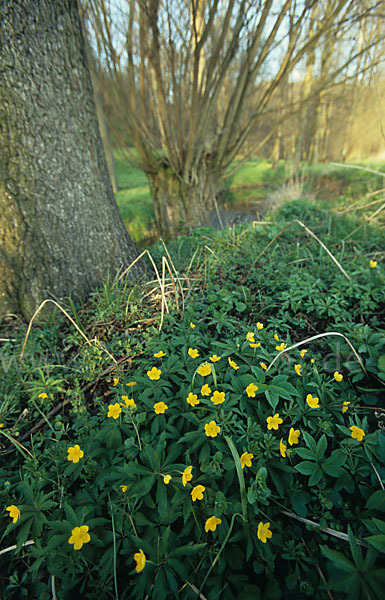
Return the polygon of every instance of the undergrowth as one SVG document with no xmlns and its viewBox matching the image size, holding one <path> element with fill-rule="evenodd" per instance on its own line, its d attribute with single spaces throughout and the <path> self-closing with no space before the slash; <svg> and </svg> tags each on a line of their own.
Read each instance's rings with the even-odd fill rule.
<svg viewBox="0 0 385 600">
<path fill-rule="evenodd" d="M 264 225 L 248 225 L 218 232 L 206 227 L 172 242 L 168 249 L 176 269 L 161 290 L 157 279 L 140 288 L 130 288 L 126 281 L 110 282 L 84 305 L 70 311 L 89 343 L 56 312 L 47 326 L 34 326 L 19 360 L 26 328 L 13 317 L 4 320 L 1 335 L 1 443 L 0 492 L 2 531 L 0 551 L 1 595 L 3 599 L 139 598 L 226 599 L 362 598 L 382 600 L 385 581 L 385 425 L 384 230 L 329 210 L 328 205 L 298 200 L 284 206 Z M 296 219 L 305 224 L 332 253 L 335 263 L 316 239 L 295 222 L 279 236 L 285 226 Z M 149 249 L 160 270 L 164 247 Z"/>
</svg>

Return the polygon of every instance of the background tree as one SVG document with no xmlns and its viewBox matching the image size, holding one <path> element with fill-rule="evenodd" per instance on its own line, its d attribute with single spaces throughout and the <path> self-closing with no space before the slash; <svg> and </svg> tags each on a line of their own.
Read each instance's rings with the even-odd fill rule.
<svg viewBox="0 0 385 600">
<path fill-rule="evenodd" d="M 0 315 L 6 311 L 18 312 L 29 318 L 43 299 L 50 297 L 60 300 L 69 294 L 75 299 L 85 297 L 90 291 L 103 283 L 108 275 L 114 276 L 119 269 L 128 265 L 138 254 L 124 227 L 117 208 L 109 179 L 98 127 L 76 0 L 7 0 L 0 3 L 1 74 L 0 83 L 0 109 L 1 113 L 0 148 Z M 132 273 L 138 276 L 144 271 L 137 264 Z"/>
<path fill-rule="evenodd" d="M 90 16 L 88 23 L 94 45 L 100 49 L 100 64 L 110 73 L 110 85 L 114 87 L 121 114 L 130 132 L 138 164 L 148 175 L 158 229 L 166 234 L 181 222 L 186 225 L 200 225 L 206 223 L 221 181 L 258 122 L 271 118 L 269 111 L 280 83 L 290 83 L 289 76 L 321 43 L 325 49 L 338 34 L 344 53 L 335 68 L 331 67 L 326 78 L 319 78 L 312 93 L 318 93 L 348 68 L 357 53 L 355 43 L 350 38 L 350 33 L 363 18 L 369 19 L 381 3 L 374 3 L 368 7 L 358 0 L 308 0 L 304 2 L 264 0 L 253 2 L 246 0 L 128 0 L 118 4 L 113 0 L 89 0 Z"/>
</svg>

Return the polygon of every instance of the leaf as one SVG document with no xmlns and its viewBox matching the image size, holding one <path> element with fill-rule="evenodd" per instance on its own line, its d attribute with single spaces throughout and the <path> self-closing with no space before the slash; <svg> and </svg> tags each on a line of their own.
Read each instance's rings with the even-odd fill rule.
<svg viewBox="0 0 385 600">
<path fill-rule="evenodd" d="M 199 543 L 195 544 L 189 544 L 181 546 L 175 549 L 168 553 L 168 557 L 185 556 L 191 555 L 199 553 L 202 550 L 207 546 L 207 543 Z"/>
<path fill-rule="evenodd" d="M 385 513 L 385 490 L 377 490 L 377 491 L 373 493 L 366 503 L 365 507 L 368 509 L 373 510 L 377 510 L 384 511 Z"/>
<path fill-rule="evenodd" d="M 339 477 L 344 473 L 344 469 L 341 467 L 337 467 L 333 465 L 329 465 L 324 463 L 322 466 L 323 471 L 328 475 L 332 477 L 338 478 Z"/>
<path fill-rule="evenodd" d="M 314 473 L 319 470 L 319 466 L 316 463 L 308 461 L 303 461 L 299 463 L 294 467 L 294 468 L 301 473 L 305 475 L 310 475 Z"/>
<path fill-rule="evenodd" d="M 324 545 L 320 545 L 321 550 L 322 554 L 332 562 L 332 564 L 341 569 L 348 572 L 355 572 L 356 570 L 355 565 L 350 561 L 341 553 L 333 550 Z"/>
<path fill-rule="evenodd" d="M 133 496 L 145 496 L 150 491 L 153 486 L 155 482 L 155 478 L 152 474 L 151 476 L 145 478 L 141 480 L 134 483 L 130 488 L 130 494 Z"/>
<path fill-rule="evenodd" d="M 327 439 L 325 434 L 323 434 L 317 443 L 316 450 L 316 456 L 318 461 L 320 461 L 323 457 L 327 448 Z"/>
<path fill-rule="evenodd" d="M 322 477 L 322 471 L 320 468 L 319 470 L 313 473 L 310 477 L 308 481 L 308 484 L 310 487 L 318 484 Z"/>
<path fill-rule="evenodd" d="M 144 466 L 136 463 L 129 463 L 124 466 L 124 472 L 128 474 L 147 475 L 151 474 L 153 471 L 147 467 Z"/>
<path fill-rule="evenodd" d="M 276 408 L 279 402 L 279 396 L 275 394 L 270 391 L 270 387 L 269 385 L 269 389 L 265 391 L 265 395 L 267 400 L 273 411 L 275 411 Z"/>
<path fill-rule="evenodd" d="M 381 552 L 385 553 L 385 534 L 376 534 L 378 535 L 374 535 L 366 537 L 365 540 L 372 544 L 375 548 Z"/>
<path fill-rule="evenodd" d="M 349 543 L 353 559 L 358 570 L 362 570 L 363 568 L 363 557 L 362 552 L 360 548 L 357 543 L 350 525 L 348 525 L 348 533 Z"/>
<path fill-rule="evenodd" d="M 309 448 L 303 448 L 301 447 L 296 449 L 296 454 L 300 456 L 302 458 L 310 460 L 314 460 L 316 459 L 316 455 L 313 451 L 308 449 Z"/>
<path fill-rule="evenodd" d="M 317 449 L 316 443 L 314 439 L 308 432 L 304 431 L 303 432 L 303 437 L 307 447 L 309 448 L 312 453 L 313 451 L 314 456 L 316 456 L 316 447 Z"/>
</svg>

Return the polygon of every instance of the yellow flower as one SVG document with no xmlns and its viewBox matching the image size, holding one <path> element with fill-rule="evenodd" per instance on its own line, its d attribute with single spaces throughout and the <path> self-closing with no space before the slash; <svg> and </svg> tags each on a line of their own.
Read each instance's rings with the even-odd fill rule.
<svg viewBox="0 0 385 600">
<path fill-rule="evenodd" d="M 3 428 L 4 427 L 4 423 L 0 423 L 0 428 Z"/>
<path fill-rule="evenodd" d="M 283 439 L 281 439 L 280 442 L 280 452 L 282 457 L 286 457 L 287 445 L 283 443 Z"/>
<path fill-rule="evenodd" d="M 314 408 L 319 408 L 319 398 L 317 397 L 312 397 L 311 393 L 310 395 L 309 393 L 306 398 L 306 401 L 309 407 Z"/>
<path fill-rule="evenodd" d="M 344 401 L 343 404 L 342 408 L 342 412 L 343 414 L 347 411 L 350 404 L 350 402 L 348 401 Z"/>
<path fill-rule="evenodd" d="M 128 486 L 126 485 L 120 485 L 121 491 L 124 493 L 126 493 L 128 488 Z"/>
<path fill-rule="evenodd" d="M 192 322 L 190 322 L 190 326 L 193 330 L 195 328 L 195 324 Z"/>
<path fill-rule="evenodd" d="M 162 350 L 154 354 L 155 359 L 156 358 L 160 358 L 166 355 L 166 353 Z"/>
<path fill-rule="evenodd" d="M 202 485 L 196 485 L 191 491 L 192 500 L 194 501 L 203 499 L 203 494 L 206 488 Z"/>
<path fill-rule="evenodd" d="M 283 423 L 283 421 L 280 417 L 278 413 L 277 413 L 273 416 L 269 416 L 267 419 L 267 427 L 269 430 L 272 429 L 278 430 L 279 425 Z"/>
<path fill-rule="evenodd" d="M 218 426 L 214 420 L 213 420 L 206 424 L 205 425 L 205 432 L 208 437 L 216 437 L 220 431 L 221 430 L 220 426 Z"/>
<path fill-rule="evenodd" d="M 120 403 L 122 404 L 120 405 L 128 407 L 135 409 L 136 407 L 136 405 L 133 399 L 129 399 L 128 396 L 124 396 L 126 395 L 120 397 L 124 400 L 125 404 Z"/>
<path fill-rule="evenodd" d="M 150 380 L 159 380 L 161 374 L 161 370 L 159 369 L 157 369 L 154 365 L 151 370 L 147 371 L 147 374 Z"/>
<path fill-rule="evenodd" d="M 359 428 L 356 426 L 351 426 L 350 429 L 352 433 L 351 434 L 352 438 L 359 440 L 357 441 L 362 441 L 362 440 L 365 435 L 365 431 L 360 428 Z"/>
<path fill-rule="evenodd" d="M 265 370 L 267 370 L 268 367 L 267 366 L 264 362 L 260 362 L 260 366 Z"/>
<path fill-rule="evenodd" d="M 371 260 L 370 261 L 370 268 L 376 268 L 377 266 L 377 261 Z"/>
<path fill-rule="evenodd" d="M 194 406 L 195 406 L 201 402 L 198 399 L 197 395 L 196 395 L 191 392 L 190 392 L 186 400 L 189 405 Z"/>
<path fill-rule="evenodd" d="M 201 392 L 200 392 L 202 396 L 208 396 L 210 395 L 212 390 L 211 389 L 208 384 L 204 384 L 201 389 Z"/>
<path fill-rule="evenodd" d="M 119 377 L 114 377 L 113 380 L 112 386 L 114 387 L 118 384 L 120 380 L 119 381 Z"/>
<path fill-rule="evenodd" d="M 278 351 L 282 351 L 286 348 L 286 344 L 285 343 L 281 343 L 281 344 L 276 346 L 275 349 Z"/>
<path fill-rule="evenodd" d="M 48 399 L 48 395 L 45 393 L 41 393 L 36 397 L 43 399 Z"/>
<path fill-rule="evenodd" d="M 135 383 L 137 382 L 134 381 L 126 383 L 126 386 L 131 387 L 131 386 L 135 386 L 137 384 Z"/>
<path fill-rule="evenodd" d="M 298 444 L 298 439 L 300 435 L 300 430 L 294 430 L 294 428 L 291 428 L 289 432 L 289 436 L 288 441 L 290 445 L 297 444 Z"/>
<path fill-rule="evenodd" d="M 229 364 L 233 369 L 234 367 L 234 370 L 238 370 L 239 368 L 239 367 L 235 361 L 233 361 L 229 356 L 228 360 Z"/>
<path fill-rule="evenodd" d="M 215 531 L 217 526 L 218 525 L 222 523 L 221 519 L 214 516 L 208 518 L 205 523 L 205 530 L 206 532 L 211 531 Z"/>
<path fill-rule="evenodd" d="M 311 358 L 310 361 L 313 365 L 315 363 L 315 359 L 313 358 Z"/>
<path fill-rule="evenodd" d="M 304 349 L 300 351 L 300 354 L 301 358 L 304 358 L 305 354 L 308 352 L 307 349 Z"/>
<path fill-rule="evenodd" d="M 276 341 L 280 341 L 278 336 L 275 332 L 274 337 Z"/>
<path fill-rule="evenodd" d="M 182 480 L 183 486 L 186 486 L 187 482 L 189 482 L 192 478 L 192 466 L 189 466 L 185 468 L 182 475 Z"/>
<path fill-rule="evenodd" d="M 215 390 L 212 397 L 211 396 L 211 401 L 216 405 L 222 404 L 225 400 L 225 392 L 220 392 L 216 390 Z"/>
<path fill-rule="evenodd" d="M 258 390 L 258 386 L 253 383 L 251 383 L 247 386 L 246 391 L 248 397 L 253 397 L 253 398 L 257 395 L 254 393 Z"/>
<path fill-rule="evenodd" d="M 245 452 L 240 456 L 240 460 L 242 468 L 242 470 L 245 466 L 250 467 L 252 466 L 251 459 L 255 458 L 254 457 L 254 455 L 250 453 L 246 452 Z"/>
<path fill-rule="evenodd" d="M 294 369 L 297 375 L 301 376 L 301 372 L 302 366 L 299 364 L 295 364 L 294 367 Z"/>
<path fill-rule="evenodd" d="M 251 343 L 249 344 L 250 348 L 257 348 L 262 344 L 260 343 Z"/>
<path fill-rule="evenodd" d="M 164 413 L 168 408 L 168 407 L 163 401 L 155 403 L 153 408 L 154 408 L 156 414 L 164 414 Z"/>
<path fill-rule="evenodd" d="M 248 332 L 246 335 L 246 340 L 249 342 L 255 343 L 255 339 L 254 338 L 255 334 L 252 332 Z"/>
<path fill-rule="evenodd" d="M 80 550 L 84 544 L 90 542 L 90 536 L 88 532 L 89 527 L 84 525 L 83 526 L 72 529 L 72 534 L 67 543 L 74 545 L 74 550 Z"/>
<path fill-rule="evenodd" d="M 199 353 L 197 349 L 189 348 L 188 351 L 188 355 L 193 358 L 195 358 L 199 357 Z"/>
<path fill-rule="evenodd" d="M 146 559 L 145 554 L 144 554 L 142 549 L 139 549 L 139 552 L 134 554 L 134 559 L 137 564 L 136 565 L 136 571 L 137 573 L 141 572 L 144 568 L 145 567 Z"/>
<path fill-rule="evenodd" d="M 213 362 L 218 362 L 221 358 L 221 357 L 216 355 L 215 353 L 214 355 L 210 357 L 210 360 Z"/>
<path fill-rule="evenodd" d="M 168 474 L 168 475 L 163 476 L 163 481 L 165 485 L 168 485 L 171 479 L 172 479 L 171 475 Z"/>
<path fill-rule="evenodd" d="M 261 522 L 260 522 L 258 526 L 257 537 L 264 543 L 266 543 L 267 539 L 272 537 L 272 533 L 270 530 L 270 522 L 265 523 Z"/>
<path fill-rule="evenodd" d="M 343 379 L 343 375 L 341 374 L 337 371 L 336 370 L 333 374 L 334 379 L 338 382 L 341 382 Z"/>
<path fill-rule="evenodd" d="M 257 322 L 256 326 L 258 330 L 262 330 L 264 327 L 264 326 L 261 322 Z"/>
<path fill-rule="evenodd" d="M 78 463 L 80 458 L 84 457 L 84 453 L 80 448 L 78 444 L 76 444 L 76 445 L 67 449 L 68 455 L 68 460 L 73 462 L 74 463 Z"/>
<path fill-rule="evenodd" d="M 108 412 L 107 416 L 116 419 L 118 418 L 121 412 L 121 408 L 118 402 L 114 404 L 110 404 L 108 407 Z"/>
<path fill-rule="evenodd" d="M 11 505 L 6 508 L 7 509 L 5 510 L 9 512 L 9 517 L 13 519 L 13 523 L 16 523 L 20 517 L 20 510 L 15 505 Z"/>
<path fill-rule="evenodd" d="M 208 363 L 203 363 L 197 370 L 198 374 L 199 374 L 202 376 L 206 376 L 210 374 L 211 372 L 211 365 Z"/>
</svg>

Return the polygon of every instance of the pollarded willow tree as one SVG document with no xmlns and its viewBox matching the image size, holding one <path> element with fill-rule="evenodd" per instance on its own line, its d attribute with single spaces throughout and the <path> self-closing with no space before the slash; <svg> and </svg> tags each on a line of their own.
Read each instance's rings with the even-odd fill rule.
<svg viewBox="0 0 385 600">
<path fill-rule="evenodd" d="M 20 313 L 28 319 L 43 300 L 47 298 L 60 300 L 71 295 L 74 299 L 85 298 L 90 291 L 104 283 L 108 275 L 113 276 L 123 267 L 129 265 L 138 254 L 127 232 L 119 214 L 109 179 L 98 126 L 76 0 L 6 0 L 0 3 L 0 116 L 0 317 L 7 311 Z M 137 277 L 144 273 L 138 262 L 132 272 Z"/>
<path fill-rule="evenodd" d="M 167 234 L 180 223 L 195 226 L 206 223 L 222 178 L 239 153 L 258 120 L 268 119 L 271 102 L 280 84 L 288 82 L 290 74 L 323 41 L 345 36 L 344 52 L 328 76 L 328 85 L 357 58 L 357 47 L 350 40 L 362 19 L 369 19 L 381 3 L 367 5 L 359 0 L 119 0 L 88 0 L 88 25 L 93 45 L 98 50 L 100 68 L 108 71 L 120 111 L 130 132 L 140 167 L 147 173 L 154 203 L 157 224 L 162 234 Z"/>
</svg>

